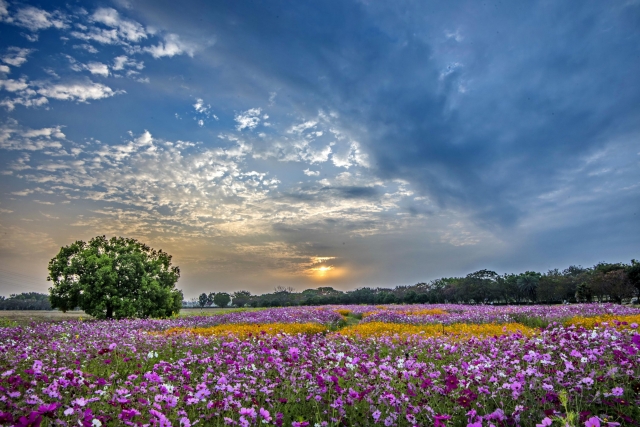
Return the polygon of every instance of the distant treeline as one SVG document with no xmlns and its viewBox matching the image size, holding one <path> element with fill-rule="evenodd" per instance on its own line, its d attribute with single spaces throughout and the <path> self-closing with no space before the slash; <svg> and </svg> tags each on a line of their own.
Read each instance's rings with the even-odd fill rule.
<svg viewBox="0 0 640 427">
<path fill-rule="evenodd" d="M 239 291 L 231 295 L 233 306 L 272 307 L 302 305 L 354 304 L 435 303 L 500 304 L 548 304 L 584 302 L 611 302 L 618 303 L 629 302 L 640 295 L 640 262 L 632 260 L 630 264 L 618 263 L 599 263 L 592 267 L 571 266 L 563 270 L 554 269 L 544 273 L 529 271 L 518 274 L 507 274 L 501 275 L 491 270 L 481 270 L 471 273 L 464 277 L 441 278 L 427 283 L 420 283 L 410 286 L 399 286 L 395 288 L 360 288 L 353 291 L 344 292 L 328 287 L 323 287 L 296 292 L 291 288 L 277 287 L 274 292 L 261 295 L 253 295 L 247 291 Z M 195 303 L 204 306 L 212 305 L 214 294 L 203 294 Z"/>
<path fill-rule="evenodd" d="M 0 310 L 52 310 L 49 300 L 49 296 L 45 294 L 33 292 L 27 292 L 29 293 L 12 294 L 7 298 L 3 296 L 0 296 Z"/>
</svg>

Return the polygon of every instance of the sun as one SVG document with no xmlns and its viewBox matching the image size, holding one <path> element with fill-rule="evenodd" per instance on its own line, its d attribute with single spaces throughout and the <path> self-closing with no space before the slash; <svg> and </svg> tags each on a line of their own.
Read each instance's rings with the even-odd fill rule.
<svg viewBox="0 0 640 427">
<path fill-rule="evenodd" d="M 316 276 L 321 277 L 322 277 L 326 276 L 328 272 L 334 269 L 334 267 L 332 266 L 322 266 L 314 268 L 311 270 L 314 271 Z"/>
</svg>

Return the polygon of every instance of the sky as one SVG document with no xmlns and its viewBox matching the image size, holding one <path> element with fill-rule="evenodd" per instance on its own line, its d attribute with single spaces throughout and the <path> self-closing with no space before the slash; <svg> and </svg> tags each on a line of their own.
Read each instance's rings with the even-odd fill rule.
<svg viewBox="0 0 640 427">
<path fill-rule="evenodd" d="M 63 246 L 100 235 L 132 237 L 170 254 L 182 271 L 178 286 L 189 300 L 202 292 L 272 292 L 277 285 L 303 290 L 325 285 L 346 291 L 360 287 L 392 287 L 465 274 L 484 268 L 506 273 L 640 260 L 640 1 L 353 1 L 349 0 L 252 2 L 139 0 L 41 2 L 0 0 L 0 294 L 47 291 L 47 264 Z"/>
</svg>

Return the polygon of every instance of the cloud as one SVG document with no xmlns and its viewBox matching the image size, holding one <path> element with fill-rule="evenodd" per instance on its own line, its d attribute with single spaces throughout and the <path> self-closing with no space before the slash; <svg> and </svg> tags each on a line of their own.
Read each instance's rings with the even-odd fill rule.
<svg viewBox="0 0 640 427">
<path fill-rule="evenodd" d="M 99 62 L 91 62 L 85 65 L 85 66 L 88 71 L 92 74 L 100 75 L 104 77 L 108 77 L 109 75 L 109 69 L 107 65 Z"/>
<path fill-rule="evenodd" d="M 234 119 L 237 123 L 236 128 L 239 132 L 240 131 L 247 128 L 251 130 L 258 126 L 260 120 L 261 108 L 253 108 L 244 112 L 236 114 Z"/>
<path fill-rule="evenodd" d="M 198 98 L 193 106 L 197 113 L 208 114 L 210 110 L 211 106 L 209 104 L 205 106 L 203 99 Z"/>
<path fill-rule="evenodd" d="M 10 68 L 8 66 L 4 65 L 0 65 L 0 73 L 2 73 L 6 74 L 10 72 Z"/>
<path fill-rule="evenodd" d="M 4 0 L 0 0 L 0 19 L 4 19 L 4 17 L 8 16 L 8 5 L 6 1 Z"/>
<path fill-rule="evenodd" d="M 0 126 L 0 149 L 15 151 L 17 150 L 24 151 L 35 151 L 47 149 L 57 149 L 62 147 L 62 142 L 66 140 L 66 136 L 62 131 L 62 126 L 57 126 L 38 129 L 33 129 L 20 126 L 15 120 L 10 120 Z"/>
<path fill-rule="evenodd" d="M 131 59 L 124 55 L 114 57 L 114 65 L 112 66 L 113 70 L 118 71 L 123 70 L 127 67 L 132 67 L 140 70 L 144 69 L 144 61 L 136 61 Z"/>
<path fill-rule="evenodd" d="M 103 84 L 87 81 L 85 82 L 58 84 L 49 84 L 39 89 L 37 93 L 45 97 L 60 100 L 65 100 L 81 102 L 86 102 L 90 100 L 96 100 L 111 97 L 125 92 L 120 90 L 116 91 Z"/>
<path fill-rule="evenodd" d="M 129 42 L 138 42 L 143 39 L 147 38 L 147 34 L 143 26 L 137 22 L 120 17 L 119 13 L 114 8 L 98 8 L 91 17 L 92 21 L 97 22 L 109 27 L 117 29 L 118 38 L 123 39 Z"/>
<path fill-rule="evenodd" d="M 8 53 L 0 58 L 4 63 L 11 65 L 15 67 L 19 67 L 27 61 L 27 57 L 30 53 L 34 51 L 33 49 L 28 49 L 16 47 L 8 47 Z"/>
<path fill-rule="evenodd" d="M 26 28 L 34 32 L 46 29 L 53 27 L 58 29 L 62 29 L 67 27 L 65 16 L 59 12 L 50 13 L 41 9 L 32 6 L 28 6 L 18 10 L 14 15 L 5 18 L 5 21 L 21 27 Z M 6 4 L 4 6 L 5 16 L 7 15 L 6 10 Z"/>
<path fill-rule="evenodd" d="M 318 171 L 312 171 L 308 169 L 306 169 L 302 172 L 306 175 L 309 176 L 319 176 L 320 174 L 320 172 Z"/>
<path fill-rule="evenodd" d="M 0 79 L 0 88 L 5 90 L 11 92 L 23 91 L 29 87 L 29 83 L 23 78 L 18 80 L 10 79 L 6 79 L 4 80 Z"/>
<path fill-rule="evenodd" d="M 96 48 L 89 44 L 85 43 L 84 44 L 76 45 L 73 46 L 74 49 L 81 49 L 85 50 L 90 53 L 94 53 L 94 54 L 99 52 Z"/>
<path fill-rule="evenodd" d="M 154 46 L 146 47 L 142 50 L 151 54 L 156 59 L 164 57 L 172 57 L 176 55 L 186 54 L 189 56 L 193 57 L 196 51 L 201 48 L 196 44 L 191 42 L 187 42 L 181 39 L 179 35 L 170 33 L 164 36 L 164 42 L 161 42 Z"/>
<path fill-rule="evenodd" d="M 115 44 L 120 42 L 117 31 L 116 29 L 108 30 L 99 28 L 91 27 L 87 32 L 73 31 L 69 34 L 72 36 L 82 40 L 90 41 L 94 41 L 103 44 Z"/>
</svg>

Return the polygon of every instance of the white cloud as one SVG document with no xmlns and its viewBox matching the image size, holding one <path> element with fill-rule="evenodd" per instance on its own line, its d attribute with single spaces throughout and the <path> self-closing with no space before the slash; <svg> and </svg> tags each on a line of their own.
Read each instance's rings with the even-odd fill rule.
<svg viewBox="0 0 640 427">
<path fill-rule="evenodd" d="M 8 6 L 5 0 L 0 0 L 0 19 L 8 15 Z"/>
<path fill-rule="evenodd" d="M 204 125 L 204 121 L 202 120 L 198 120 L 198 122 L 197 122 L 200 127 L 203 127 Z"/>
<path fill-rule="evenodd" d="M 18 11 L 14 16 L 4 19 L 9 23 L 26 28 L 34 32 L 52 27 L 59 29 L 66 28 L 65 16 L 58 12 L 51 13 L 35 7 L 30 6 L 19 9 Z"/>
<path fill-rule="evenodd" d="M 123 91 L 114 91 L 109 87 L 102 84 L 86 81 L 88 82 L 60 84 L 50 84 L 39 89 L 37 93 L 48 98 L 60 100 L 68 100 L 82 102 L 86 102 L 89 100 L 93 100 L 106 98 L 125 92 Z"/>
<path fill-rule="evenodd" d="M 21 127 L 16 121 L 11 120 L 0 127 L 0 148 L 7 150 L 35 151 L 50 148 L 62 148 L 61 141 L 65 141 L 66 137 L 62 131 L 62 126 L 57 126 L 38 129 L 33 129 Z"/>
<path fill-rule="evenodd" d="M 19 67 L 27 61 L 27 56 L 34 50 L 16 47 L 8 47 L 8 53 L 2 56 L 1 60 L 5 63 L 11 65 L 15 67 Z"/>
<path fill-rule="evenodd" d="M 338 146 L 332 156 L 332 161 L 335 166 L 340 167 L 348 168 L 352 166 L 358 166 L 369 167 L 368 156 L 362 152 L 358 143 L 352 140 L 351 143 L 347 146 L 336 144 Z"/>
<path fill-rule="evenodd" d="M 87 32 L 73 31 L 69 34 L 72 36 L 82 40 L 90 41 L 94 41 L 103 44 L 115 44 L 120 41 L 117 30 L 113 29 L 109 30 L 100 28 L 92 27 Z"/>
<path fill-rule="evenodd" d="M 196 112 L 206 114 L 208 113 L 211 106 L 209 105 L 204 105 L 204 103 L 203 99 L 198 98 L 193 106 L 196 111 Z"/>
<path fill-rule="evenodd" d="M 464 38 L 460 32 L 460 30 L 459 29 L 454 32 L 445 32 L 445 35 L 447 39 L 453 39 L 457 42 L 461 42 L 465 39 Z"/>
<path fill-rule="evenodd" d="M 138 42 L 142 39 L 147 38 L 147 34 L 143 26 L 137 22 L 120 17 L 118 12 L 114 9 L 110 8 L 98 8 L 91 18 L 94 22 L 97 22 L 109 27 L 117 29 L 118 37 L 131 42 Z"/>
<path fill-rule="evenodd" d="M 307 169 L 303 171 L 304 174 L 308 176 L 319 176 L 320 174 L 320 172 L 318 171 L 312 171 L 308 169 Z"/>
<path fill-rule="evenodd" d="M 0 88 L 10 92 L 14 92 L 21 91 L 26 89 L 30 86 L 25 79 L 22 78 L 18 80 L 8 79 L 4 80 L 0 79 Z"/>
<path fill-rule="evenodd" d="M 161 42 L 154 46 L 146 47 L 144 50 L 152 55 L 156 59 L 163 57 L 172 57 L 176 55 L 186 54 L 192 57 L 199 48 L 196 44 L 184 41 L 176 34 L 171 34 L 164 35 L 164 43 Z"/>
<path fill-rule="evenodd" d="M 0 73 L 7 74 L 10 72 L 10 68 L 8 66 L 4 65 L 0 65 Z"/>
<path fill-rule="evenodd" d="M 253 108 L 244 112 L 235 115 L 235 120 L 238 124 L 236 126 L 236 130 L 240 131 L 246 128 L 250 129 L 254 129 L 260 122 L 261 108 Z"/>
<path fill-rule="evenodd" d="M 292 126 L 287 130 L 287 134 L 288 133 L 302 134 L 305 131 L 309 129 L 315 128 L 318 123 L 319 122 L 312 120 L 311 120 Z"/>
<path fill-rule="evenodd" d="M 104 77 L 108 77 L 109 75 L 109 69 L 107 65 L 99 62 L 91 62 L 87 64 L 86 63 L 85 68 L 92 74 L 100 75 Z"/>
<path fill-rule="evenodd" d="M 99 52 L 96 48 L 91 45 L 87 43 L 83 43 L 85 44 L 75 45 L 72 47 L 75 49 L 82 49 L 87 51 L 90 53 L 94 53 L 94 54 Z"/>
<path fill-rule="evenodd" d="M 20 96 L 13 98 L 6 98 L 0 102 L 0 106 L 6 107 L 8 111 L 14 110 L 16 105 L 22 105 L 26 107 L 38 107 L 44 105 L 48 103 L 48 99 L 45 97 L 41 97 L 35 98 L 27 96 Z"/>
<path fill-rule="evenodd" d="M 113 70 L 119 71 L 124 69 L 126 67 L 131 67 L 140 70 L 144 68 L 144 61 L 136 61 L 131 59 L 124 55 L 114 58 L 114 65 L 112 66 Z"/>
</svg>

